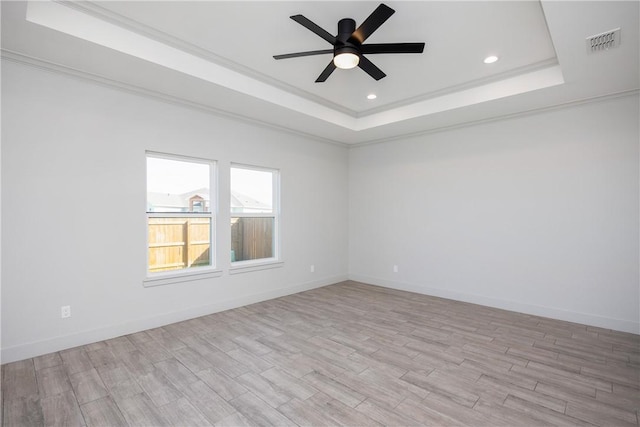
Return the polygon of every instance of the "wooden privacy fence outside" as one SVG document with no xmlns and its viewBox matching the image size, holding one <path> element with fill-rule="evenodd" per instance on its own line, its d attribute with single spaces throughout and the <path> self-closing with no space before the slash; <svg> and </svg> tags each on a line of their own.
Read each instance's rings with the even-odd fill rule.
<svg viewBox="0 0 640 427">
<path fill-rule="evenodd" d="M 231 239 L 232 261 L 238 261 L 249 260 L 273 257 L 273 237 L 274 217 L 231 217 Z"/>
<path fill-rule="evenodd" d="M 149 272 L 155 272 L 180 269 L 199 266 L 205 266 L 210 264 L 210 218 L 194 217 L 172 218 L 149 218 Z"/>
</svg>

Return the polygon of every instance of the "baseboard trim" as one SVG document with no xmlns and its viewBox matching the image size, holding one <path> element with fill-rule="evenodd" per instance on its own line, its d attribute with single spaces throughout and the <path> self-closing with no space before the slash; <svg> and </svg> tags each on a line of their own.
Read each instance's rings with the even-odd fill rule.
<svg viewBox="0 0 640 427">
<path fill-rule="evenodd" d="M 96 342 L 166 325 L 214 313 L 244 306 L 301 292 L 326 286 L 347 280 L 347 275 L 339 275 L 288 287 L 280 288 L 257 294 L 249 295 L 205 305 L 193 307 L 186 310 L 166 313 L 152 317 L 134 320 L 127 322 L 53 338 L 19 345 L 1 349 L 1 363 L 8 363 Z"/>
<path fill-rule="evenodd" d="M 636 322 L 565 310 L 559 308 L 542 306 L 466 293 L 459 292 L 410 283 L 393 281 L 357 274 L 349 274 L 349 280 L 370 284 L 393 289 L 411 292 L 465 302 L 538 316 L 609 329 L 629 333 L 640 334 L 640 322 Z"/>
</svg>

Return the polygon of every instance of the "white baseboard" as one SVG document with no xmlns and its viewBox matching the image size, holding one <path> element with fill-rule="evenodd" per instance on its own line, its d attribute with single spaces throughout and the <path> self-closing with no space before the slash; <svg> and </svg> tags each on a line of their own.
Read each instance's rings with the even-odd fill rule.
<svg viewBox="0 0 640 427">
<path fill-rule="evenodd" d="M 533 315 L 572 322 L 587 325 L 636 334 L 640 334 L 640 322 L 611 318 L 579 312 L 575 312 L 553 307 L 548 307 L 466 293 L 431 287 L 416 284 L 399 282 L 356 274 L 349 274 L 349 280 L 400 290 L 449 299 Z"/>
<path fill-rule="evenodd" d="M 272 299 L 321 287 L 348 280 L 346 275 L 340 275 L 304 283 L 299 285 L 276 289 L 266 292 L 240 297 L 179 311 L 161 314 L 157 316 L 111 325 L 97 329 L 83 331 L 72 334 L 35 342 L 28 343 L 1 349 L 1 363 L 8 363 L 83 345 L 162 326 L 210 314 Z"/>
</svg>

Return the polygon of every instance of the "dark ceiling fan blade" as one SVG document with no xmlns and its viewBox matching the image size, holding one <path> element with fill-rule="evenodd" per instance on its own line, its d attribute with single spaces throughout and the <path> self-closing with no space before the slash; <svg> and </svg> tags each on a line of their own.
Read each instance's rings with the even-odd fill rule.
<svg viewBox="0 0 640 427">
<path fill-rule="evenodd" d="M 274 55 L 273 58 L 277 60 L 284 59 L 300 57 L 317 55 L 326 54 L 333 54 L 333 49 L 328 49 L 324 50 L 321 50 L 309 51 L 293 53 L 277 55 Z"/>
<path fill-rule="evenodd" d="M 380 80 L 386 76 L 386 74 L 365 57 L 360 54 L 360 60 L 358 66 L 373 78 L 376 80 Z"/>
<path fill-rule="evenodd" d="M 331 44 L 335 46 L 336 39 L 333 35 L 329 33 L 325 30 L 302 15 L 294 15 L 289 17 L 317 35 L 324 39 Z"/>
<path fill-rule="evenodd" d="M 325 82 L 327 79 L 336 68 L 335 63 L 334 65 L 333 59 L 319 76 L 316 80 L 315 82 Z"/>
<path fill-rule="evenodd" d="M 361 44 L 375 31 L 390 17 L 396 12 L 394 10 L 384 4 L 380 4 L 353 33 L 350 37 Z"/>
<path fill-rule="evenodd" d="M 424 51 L 425 43 L 389 43 L 385 44 L 366 44 L 361 46 L 360 51 L 363 54 L 376 54 L 413 53 L 421 53 Z"/>
</svg>

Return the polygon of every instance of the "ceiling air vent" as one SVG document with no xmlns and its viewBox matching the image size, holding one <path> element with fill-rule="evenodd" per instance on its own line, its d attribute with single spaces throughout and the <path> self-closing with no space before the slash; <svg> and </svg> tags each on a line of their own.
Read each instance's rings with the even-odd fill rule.
<svg viewBox="0 0 640 427">
<path fill-rule="evenodd" d="M 591 36 L 586 39 L 588 53 L 595 53 L 613 48 L 618 47 L 620 43 L 620 35 L 621 29 L 617 28 L 612 30 L 599 34 Z"/>
</svg>

